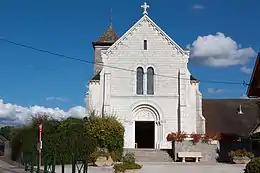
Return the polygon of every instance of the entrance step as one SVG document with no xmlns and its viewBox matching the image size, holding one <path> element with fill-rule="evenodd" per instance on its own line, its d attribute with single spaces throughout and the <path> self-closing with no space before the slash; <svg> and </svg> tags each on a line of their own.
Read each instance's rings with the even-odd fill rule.
<svg viewBox="0 0 260 173">
<path fill-rule="evenodd" d="M 124 152 L 131 152 L 135 154 L 136 162 L 173 162 L 173 160 L 166 151 L 162 150 L 150 149 L 124 149 Z"/>
</svg>

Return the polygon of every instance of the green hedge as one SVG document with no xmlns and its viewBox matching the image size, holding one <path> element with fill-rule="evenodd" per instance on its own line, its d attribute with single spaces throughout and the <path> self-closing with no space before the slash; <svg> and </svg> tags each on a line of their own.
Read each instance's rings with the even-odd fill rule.
<svg viewBox="0 0 260 173">
<path fill-rule="evenodd" d="M 55 155 L 56 164 L 65 164 L 72 163 L 72 155 L 79 160 L 82 159 L 86 159 L 89 154 L 95 151 L 96 146 L 95 139 L 89 134 L 85 123 L 82 119 L 74 118 L 70 118 L 59 121 L 51 118 L 46 115 L 41 116 L 36 116 L 39 118 L 32 118 L 32 121 L 29 125 L 13 129 L 11 140 L 12 156 L 12 160 L 17 160 L 21 153 L 23 152 L 24 156 L 30 157 L 33 153 L 37 155 L 37 143 L 38 125 L 40 122 L 43 126 L 42 139 L 42 149 L 43 163 L 45 158 L 49 158 L 49 162 Z"/>
<path fill-rule="evenodd" d="M 73 156 L 79 160 L 87 159 L 87 157 L 100 149 L 104 149 L 108 150 L 110 156 L 115 160 L 120 160 L 123 152 L 124 132 L 124 126 L 113 116 L 105 116 L 103 118 L 92 113 L 90 117 L 82 119 L 76 118 L 69 118 L 59 121 L 54 119 L 47 115 L 37 115 L 33 117 L 31 123 L 26 126 L 14 128 L 11 133 L 12 160 L 17 160 L 22 152 L 27 156 L 37 153 L 38 124 L 43 124 L 42 141 L 43 147 L 41 156 L 50 158 L 55 155 L 56 164 L 68 164 L 72 163 L 72 158 Z"/>
</svg>

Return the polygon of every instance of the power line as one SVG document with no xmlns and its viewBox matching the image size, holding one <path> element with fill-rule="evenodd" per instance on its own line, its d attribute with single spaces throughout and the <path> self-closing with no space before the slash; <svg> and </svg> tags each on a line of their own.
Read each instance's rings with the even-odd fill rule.
<svg viewBox="0 0 260 173">
<path fill-rule="evenodd" d="M 105 65 L 101 63 L 98 63 L 81 59 L 69 56 L 62 54 L 56 53 L 46 50 L 45 50 L 27 45 L 19 43 L 12 41 L 11 41 L 7 39 L 0 38 L 0 42 L 1 41 L 12 44 L 17 46 L 22 47 L 36 51 L 40 52 L 45 53 L 56 56 L 58 57 L 67 59 L 77 61 L 84 63 L 91 64 L 95 64 L 111 68 L 119 70 L 127 71 L 136 73 L 137 71 L 129 69 L 117 67 L 115 66 Z M 246 86 L 249 85 L 249 84 L 244 81 L 243 82 L 227 81 L 208 80 L 202 80 L 204 79 L 198 81 L 205 83 L 212 83 L 225 84 L 242 85 Z M 177 76 L 173 76 L 158 74 L 155 73 L 154 75 L 163 77 L 168 78 L 178 79 L 178 77 Z M 179 79 L 186 80 L 190 80 L 190 78 L 181 78 Z"/>
</svg>

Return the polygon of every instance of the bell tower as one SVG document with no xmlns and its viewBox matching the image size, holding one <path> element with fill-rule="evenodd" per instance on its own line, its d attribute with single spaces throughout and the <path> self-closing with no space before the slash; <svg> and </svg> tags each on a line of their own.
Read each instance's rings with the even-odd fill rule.
<svg viewBox="0 0 260 173">
<path fill-rule="evenodd" d="M 96 76 L 102 69 L 102 64 L 103 64 L 101 56 L 101 50 L 106 50 L 114 43 L 118 40 L 118 37 L 111 24 L 110 26 L 106 32 L 96 41 L 92 43 L 94 50 L 94 63 L 95 61 L 94 68 L 94 76 Z"/>
</svg>

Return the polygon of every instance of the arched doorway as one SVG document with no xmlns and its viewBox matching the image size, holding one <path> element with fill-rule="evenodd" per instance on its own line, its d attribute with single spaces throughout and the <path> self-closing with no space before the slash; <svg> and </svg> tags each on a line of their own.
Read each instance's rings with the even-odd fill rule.
<svg viewBox="0 0 260 173">
<path fill-rule="evenodd" d="M 149 105 L 139 105 L 133 110 L 133 114 L 135 121 L 134 129 L 135 143 L 135 148 L 144 148 L 151 149 L 158 148 L 157 144 L 160 138 L 160 134 L 161 128 L 158 124 L 160 124 L 156 122 L 160 121 L 160 117 L 158 111 L 153 107 Z"/>
</svg>

